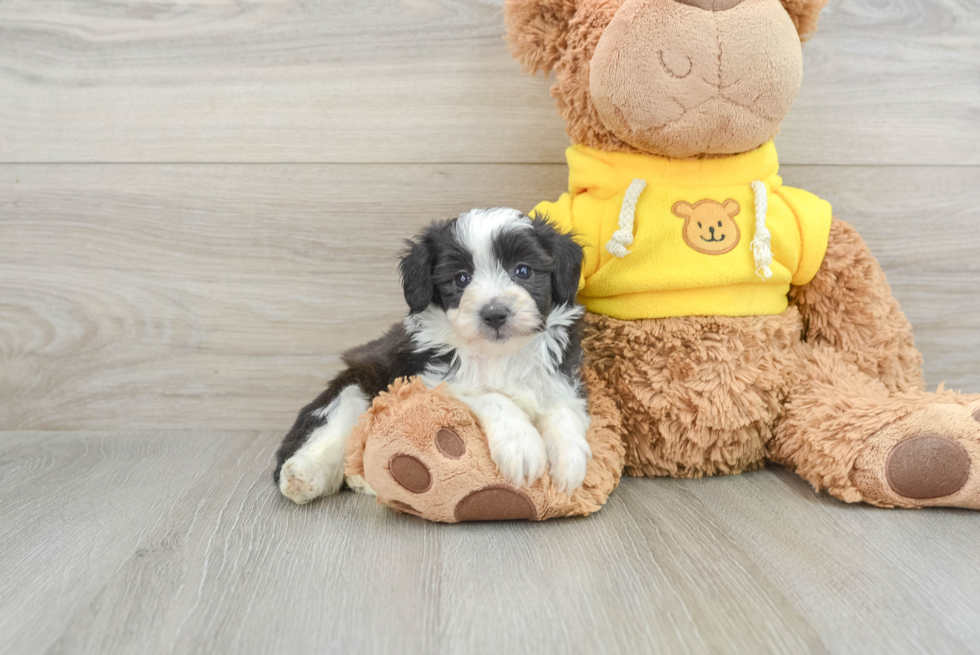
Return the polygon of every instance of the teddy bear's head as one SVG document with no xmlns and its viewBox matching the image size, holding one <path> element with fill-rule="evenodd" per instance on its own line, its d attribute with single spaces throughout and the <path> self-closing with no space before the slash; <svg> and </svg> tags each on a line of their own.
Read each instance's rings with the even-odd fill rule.
<svg viewBox="0 0 980 655">
<path fill-rule="evenodd" d="M 506 0 L 505 10 L 509 36 L 515 55 L 529 72 L 554 70 L 557 78 L 552 90 L 573 142 L 600 149 L 683 157 L 735 154 L 752 150 L 773 137 L 799 91 L 802 75 L 801 39 L 816 28 L 817 16 L 827 0 Z"/>
</svg>

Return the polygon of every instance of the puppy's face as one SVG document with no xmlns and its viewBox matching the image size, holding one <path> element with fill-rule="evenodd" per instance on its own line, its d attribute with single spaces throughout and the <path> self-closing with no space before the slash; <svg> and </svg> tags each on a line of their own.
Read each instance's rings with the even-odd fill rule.
<svg viewBox="0 0 980 655">
<path fill-rule="evenodd" d="M 547 317 L 554 307 L 573 303 L 580 275 L 582 251 L 569 235 L 560 233 L 544 219 L 525 216 L 516 209 L 472 210 L 453 220 L 434 224 L 413 240 L 401 263 L 401 271 L 406 299 L 413 315 L 424 315 L 429 331 L 441 330 L 444 334 L 428 340 L 444 342 L 456 348 L 487 355 L 505 354 L 519 350 L 533 335 L 545 329 Z"/>
</svg>

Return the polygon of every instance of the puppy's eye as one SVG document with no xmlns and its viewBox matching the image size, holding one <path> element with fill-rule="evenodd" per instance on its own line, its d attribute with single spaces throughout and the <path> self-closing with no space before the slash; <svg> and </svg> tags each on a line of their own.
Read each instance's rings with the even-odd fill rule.
<svg viewBox="0 0 980 655">
<path fill-rule="evenodd" d="M 718 227 L 722 227 L 722 223 L 720 220 L 718 223 Z"/>
<path fill-rule="evenodd" d="M 526 279 L 531 278 L 532 270 L 528 265 L 520 264 L 515 267 L 514 274 L 517 278 L 522 279 Z"/>
<path fill-rule="evenodd" d="M 698 222 L 698 227 L 701 228 L 702 226 L 701 222 Z"/>
<path fill-rule="evenodd" d="M 470 274 L 464 271 L 459 271 L 454 277 L 454 282 L 458 288 L 465 288 L 470 282 L 472 278 L 471 278 Z"/>
</svg>

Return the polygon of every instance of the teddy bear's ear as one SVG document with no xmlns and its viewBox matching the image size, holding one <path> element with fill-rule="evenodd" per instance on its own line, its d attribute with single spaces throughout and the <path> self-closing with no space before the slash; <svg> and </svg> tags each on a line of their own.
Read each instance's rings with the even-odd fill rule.
<svg viewBox="0 0 980 655">
<path fill-rule="evenodd" d="M 801 39 L 805 39 L 816 30 L 817 26 L 819 13 L 829 0 L 781 0 L 784 7 L 791 17 L 800 35 Z"/>
<path fill-rule="evenodd" d="M 527 72 L 532 73 L 539 71 L 549 72 L 560 59 L 562 51 L 565 47 L 568 23 L 574 15 L 579 0 L 505 0 L 505 18 L 508 39 L 511 44 L 514 57 L 520 61 Z"/>
<path fill-rule="evenodd" d="M 690 204 L 684 201 L 677 201 L 672 207 L 672 213 L 679 218 L 688 219 L 694 214 L 694 207 Z"/>
</svg>

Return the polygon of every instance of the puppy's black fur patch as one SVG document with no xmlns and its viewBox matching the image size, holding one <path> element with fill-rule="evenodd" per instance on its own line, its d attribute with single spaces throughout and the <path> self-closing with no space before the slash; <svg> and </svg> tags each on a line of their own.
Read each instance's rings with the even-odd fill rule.
<svg viewBox="0 0 980 655">
<path fill-rule="evenodd" d="M 407 243 L 399 268 L 405 298 L 411 314 L 417 314 L 423 311 L 431 304 L 447 309 L 457 306 L 463 290 L 455 287 L 453 276 L 462 269 L 473 274 L 473 256 L 459 243 L 454 234 L 456 219 L 435 222 L 424 229 L 421 234 Z"/>
<path fill-rule="evenodd" d="M 547 216 L 535 213 L 532 217 L 532 227 L 537 237 L 551 255 L 552 261 L 551 291 L 554 305 L 569 305 L 574 303 L 578 290 L 584 253 L 582 246 L 575 241 L 573 235 L 560 232 L 549 220 Z"/>
<path fill-rule="evenodd" d="M 302 409 L 292 427 L 277 450 L 274 477 L 278 485 L 281 467 L 305 443 L 312 432 L 325 424 L 325 420 L 317 415 L 318 411 L 328 407 L 344 389 L 352 385 L 358 385 L 365 395 L 372 398 L 378 395 L 397 379 L 421 374 L 430 363 L 441 361 L 448 362 L 448 355 L 438 356 L 432 351 L 415 352 L 415 347 L 403 324 L 393 325 L 386 334 L 380 338 L 347 351 L 341 356 L 346 368 L 331 381 L 327 389 L 312 402 Z"/>
<path fill-rule="evenodd" d="M 514 282 L 524 288 L 535 301 L 542 317 L 546 317 L 553 307 L 574 302 L 579 282 L 583 252 L 582 247 L 568 234 L 560 233 L 545 217 L 535 216 L 531 218 L 531 230 L 508 230 L 496 235 L 493 241 L 493 253 L 495 257 Z M 515 270 L 520 265 L 527 265 L 531 270 L 531 275 L 527 280 L 515 277 Z"/>
</svg>

